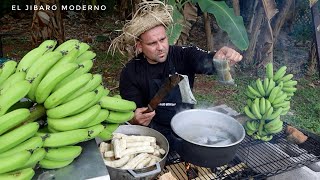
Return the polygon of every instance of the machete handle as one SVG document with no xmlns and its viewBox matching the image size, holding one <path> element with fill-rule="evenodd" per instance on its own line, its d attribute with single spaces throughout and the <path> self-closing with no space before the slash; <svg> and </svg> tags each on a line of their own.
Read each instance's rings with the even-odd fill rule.
<svg viewBox="0 0 320 180">
<path fill-rule="evenodd" d="M 152 105 L 148 104 L 148 109 L 141 113 L 145 114 L 143 113 L 148 113 L 154 111 L 154 109 L 150 106 Z"/>
</svg>

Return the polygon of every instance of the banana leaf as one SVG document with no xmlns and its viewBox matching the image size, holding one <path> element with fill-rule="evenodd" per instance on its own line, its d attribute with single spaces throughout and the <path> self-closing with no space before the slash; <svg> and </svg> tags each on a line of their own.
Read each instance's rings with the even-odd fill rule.
<svg viewBox="0 0 320 180">
<path fill-rule="evenodd" d="M 193 3 L 198 3 L 200 7 L 203 12 L 207 12 L 213 14 L 215 17 L 219 27 L 223 30 L 226 31 L 232 42 L 235 46 L 241 50 L 245 50 L 248 48 L 249 44 L 248 36 L 244 25 L 243 18 L 240 16 L 236 16 L 234 13 L 233 8 L 229 8 L 227 4 L 223 1 L 201 0 L 193 0 Z"/>
<path fill-rule="evenodd" d="M 182 29 L 183 29 L 182 25 L 181 21 L 182 22 L 184 18 L 183 16 L 177 8 L 177 4 L 176 4 L 175 0 L 169 0 L 168 3 L 168 4 L 173 6 L 173 16 L 172 14 L 173 21 L 174 23 L 168 27 L 167 32 L 167 33 L 169 37 L 169 44 L 171 45 L 175 44 L 178 39 L 179 39 Z"/>
</svg>

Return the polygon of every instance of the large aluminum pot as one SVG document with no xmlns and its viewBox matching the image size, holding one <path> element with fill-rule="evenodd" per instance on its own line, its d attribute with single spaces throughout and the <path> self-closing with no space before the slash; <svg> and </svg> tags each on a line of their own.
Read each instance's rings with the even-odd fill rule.
<svg viewBox="0 0 320 180">
<path fill-rule="evenodd" d="M 166 151 L 166 153 L 163 157 L 160 162 L 156 163 L 156 165 L 149 167 L 141 169 L 135 170 L 126 170 L 118 168 L 115 168 L 107 166 L 108 171 L 111 179 L 118 180 L 140 179 L 146 180 L 153 179 L 161 172 L 165 165 L 167 157 L 167 155 L 169 151 L 169 144 L 167 140 L 162 134 L 155 130 L 147 127 L 136 125 L 122 125 L 118 127 L 118 129 L 114 132 L 118 133 L 122 133 L 128 135 L 138 135 L 151 136 L 155 137 L 157 141 L 156 143 L 162 148 Z"/>
<path fill-rule="evenodd" d="M 193 109 L 191 110 L 186 110 L 179 113 L 174 116 L 171 122 L 171 126 L 173 131 L 174 147 L 173 147 L 185 161 L 200 166 L 214 168 L 226 164 L 232 160 L 235 155 L 240 142 L 245 138 L 245 131 L 242 125 L 235 119 L 227 115 L 215 111 L 202 109 Z"/>
</svg>

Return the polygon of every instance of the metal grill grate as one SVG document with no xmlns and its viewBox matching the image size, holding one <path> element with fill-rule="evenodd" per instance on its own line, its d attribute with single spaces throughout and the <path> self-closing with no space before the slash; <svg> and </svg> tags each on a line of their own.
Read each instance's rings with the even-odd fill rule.
<svg viewBox="0 0 320 180">
<path fill-rule="evenodd" d="M 185 179 L 203 179 L 207 180 L 214 179 L 251 179 L 249 178 L 261 179 L 279 174 L 284 172 L 320 161 L 320 143 L 311 137 L 309 137 L 307 141 L 300 145 L 292 144 L 287 141 L 285 137 L 285 133 L 281 132 L 273 138 L 271 142 L 266 142 L 255 140 L 248 136 L 242 141 L 237 152 L 236 156 L 233 161 L 223 166 L 215 168 L 208 168 L 191 165 L 191 171 L 195 171 L 193 173 L 197 174 L 197 178 L 188 178 L 185 163 L 176 152 L 171 152 L 168 156 L 167 164 L 159 176 L 170 171 L 175 178 L 180 180 Z"/>
</svg>

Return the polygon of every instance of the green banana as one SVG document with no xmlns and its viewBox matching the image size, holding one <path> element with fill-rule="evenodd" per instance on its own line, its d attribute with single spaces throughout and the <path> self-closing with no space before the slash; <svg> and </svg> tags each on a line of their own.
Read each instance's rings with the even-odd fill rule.
<svg viewBox="0 0 320 180">
<path fill-rule="evenodd" d="M 273 80 L 276 81 L 280 79 L 285 75 L 287 67 L 286 66 L 282 66 L 282 67 L 278 69 L 279 70 L 275 72 L 277 73 L 274 74 Z"/>
<path fill-rule="evenodd" d="M 66 98 L 86 84 L 92 78 L 92 74 L 88 73 L 86 74 L 84 74 L 71 81 L 60 88 L 56 91 L 55 91 L 45 100 L 44 105 L 47 108 L 45 109 L 50 109 L 55 107 L 61 104 L 64 100 Z"/>
<path fill-rule="evenodd" d="M 69 116 L 75 115 L 76 114 L 75 112 L 89 103 L 90 103 L 95 96 L 95 92 L 91 91 L 83 94 L 76 98 L 66 103 L 65 103 L 53 108 L 46 111 L 48 118 L 52 119 L 56 119 L 63 118 Z"/>
<path fill-rule="evenodd" d="M 245 93 L 245 95 L 251 99 L 255 99 L 256 97 L 256 96 L 249 92 L 248 88 L 244 93 Z"/>
<path fill-rule="evenodd" d="M 38 86 L 41 81 L 46 74 L 50 69 L 62 56 L 62 54 L 57 52 L 50 52 L 45 54 L 31 66 L 26 76 L 26 80 L 32 81 L 31 82 L 31 88 L 28 94 L 28 98 L 34 101 L 35 101 L 35 93 Z"/>
<path fill-rule="evenodd" d="M 7 156 L 11 156 L 18 152 L 25 150 L 31 150 L 32 152 L 38 148 L 41 148 L 43 144 L 43 141 L 41 137 L 31 137 L 31 138 L 23 142 L 15 147 L 12 148 L 7 151 L 4 152 L 0 154 L 0 158 L 3 157 Z"/>
<path fill-rule="evenodd" d="M 80 56 L 87 51 L 90 47 L 87 43 L 81 42 L 79 45 L 79 51 L 77 55 L 79 57 Z"/>
<path fill-rule="evenodd" d="M 101 108 L 99 105 L 96 105 L 79 114 L 73 116 L 57 119 L 49 118 L 47 119 L 48 125 L 55 129 L 59 131 L 63 131 L 74 130 L 82 127 L 89 123 L 89 122 L 97 116 Z"/>
<path fill-rule="evenodd" d="M 281 82 L 279 81 L 286 82 L 292 79 L 293 78 L 293 74 L 288 74 L 284 76 L 277 81 Z"/>
<path fill-rule="evenodd" d="M 114 97 L 104 96 L 100 99 L 99 103 L 100 102 L 101 107 L 110 110 L 120 112 L 125 112 L 134 111 L 136 109 L 136 105 L 134 101 L 131 101 L 123 99 L 116 98 Z"/>
<path fill-rule="evenodd" d="M 35 134 L 39 128 L 39 124 L 35 122 L 31 123 L 29 123 L 21 126 L 12 130 L 1 136 L 0 137 L 0 145 L 1 143 L 0 149 L 0 153 L 2 153 L 14 147 L 23 142 L 31 137 L 35 135 Z"/>
<path fill-rule="evenodd" d="M 290 108 L 290 105 L 289 105 L 285 107 L 283 107 L 282 113 L 281 111 L 281 115 L 285 115 L 289 112 Z"/>
<path fill-rule="evenodd" d="M 269 127 L 271 128 L 265 128 L 265 131 L 269 134 L 275 134 L 281 132 L 283 128 L 283 121 L 278 121 L 271 127 L 273 128 Z"/>
<path fill-rule="evenodd" d="M 73 94 L 67 98 L 66 99 L 63 103 L 69 102 L 70 101 L 74 99 L 87 92 L 93 91 L 95 89 L 102 83 L 102 76 L 99 74 L 95 74 L 91 77 L 93 78 L 83 87 L 78 90 Z"/>
<path fill-rule="evenodd" d="M 252 136 L 255 132 L 251 130 L 247 127 L 247 123 L 243 126 L 246 132 L 249 136 Z M 111 139 L 111 138 L 110 137 L 110 139 Z"/>
<path fill-rule="evenodd" d="M 267 94 L 267 92 L 269 84 L 269 79 L 267 78 L 266 77 L 263 81 L 263 86 L 265 93 L 266 96 Z"/>
<path fill-rule="evenodd" d="M 288 88 L 289 87 L 283 87 L 282 90 L 287 93 L 292 93 L 296 92 L 297 88 L 292 87 Z"/>
<path fill-rule="evenodd" d="M 77 64 L 73 63 L 66 63 L 55 67 L 55 69 L 48 72 L 46 76 L 42 79 L 37 88 L 35 94 L 36 101 L 39 103 L 43 103 L 49 96 L 50 94 L 53 90 L 56 85 L 63 79 L 72 73 L 79 67 Z"/>
<path fill-rule="evenodd" d="M 269 100 L 267 99 L 265 99 L 265 113 L 266 115 L 267 111 L 271 106 L 271 104 Z"/>
<path fill-rule="evenodd" d="M 50 133 L 55 133 L 62 132 L 57 130 L 56 130 L 50 126 L 48 124 L 47 128 Z"/>
<path fill-rule="evenodd" d="M 253 95 L 257 97 L 262 97 L 262 96 L 257 90 L 252 87 L 253 86 L 248 85 L 248 88 L 247 88 L 249 92 Z"/>
<path fill-rule="evenodd" d="M 75 48 L 73 49 L 60 59 L 52 68 L 49 72 L 52 70 L 53 70 L 58 66 L 63 65 L 61 64 L 72 63 L 78 64 L 74 62 L 76 58 L 79 51 L 77 48 Z"/>
<path fill-rule="evenodd" d="M 48 148 L 47 152 L 44 158 L 48 160 L 55 161 L 63 161 L 72 160 L 79 156 L 80 155 L 82 151 L 82 147 L 80 146 L 62 146 L 64 147 L 52 148 Z"/>
<path fill-rule="evenodd" d="M 13 156 L 9 156 L 1 157 L 0 160 L 0 174 L 9 172 L 17 169 L 21 166 L 27 162 L 31 155 L 31 152 L 26 150 L 18 152 Z"/>
<path fill-rule="evenodd" d="M 117 94 L 113 96 L 111 97 L 113 97 L 122 99 L 121 95 Z"/>
<path fill-rule="evenodd" d="M 284 82 L 283 85 L 284 88 L 290 88 L 296 85 L 297 85 L 297 81 L 293 80 L 289 80 L 291 81 Z"/>
<path fill-rule="evenodd" d="M 83 62 L 87 60 L 91 60 L 95 58 L 96 57 L 96 53 L 95 53 L 92 51 L 86 51 L 78 57 L 77 58 L 75 61 L 77 64 L 78 62 L 78 64 Z"/>
<path fill-rule="evenodd" d="M 30 113 L 29 109 L 21 108 L 22 109 L 18 109 L 5 114 L 2 116 L 0 116 L 0 135 L 8 131 L 25 121 L 26 119 L 30 114 Z"/>
<path fill-rule="evenodd" d="M 272 63 L 268 63 L 266 66 L 266 74 L 267 78 L 272 79 L 273 79 L 273 64 Z"/>
<path fill-rule="evenodd" d="M 25 79 L 26 75 L 26 73 L 24 72 L 17 72 L 15 73 L 14 73 L 10 76 L 0 85 L 0 89 L 2 92 L 6 91 L 9 87 L 13 85 L 19 81 L 21 81 Z"/>
<path fill-rule="evenodd" d="M 281 113 L 283 109 L 281 106 L 280 108 L 279 108 L 269 116 L 268 115 L 267 119 L 271 120 L 276 118 L 281 115 Z"/>
<path fill-rule="evenodd" d="M 265 114 L 266 110 L 266 102 L 264 101 L 266 101 L 264 97 L 260 98 L 259 104 L 259 108 L 260 112 L 262 115 Z"/>
<path fill-rule="evenodd" d="M 92 126 L 88 128 L 86 128 L 88 131 L 88 136 L 86 140 L 87 141 L 93 139 L 99 135 L 104 129 L 104 126 L 102 124 L 98 124 L 93 126 Z"/>
<path fill-rule="evenodd" d="M 287 97 L 287 95 L 288 94 L 284 93 L 282 94 L 273 101 L 272 104 L 273 106 L 280 103 L 284 102 Z"/>
<path fill-rule="evenodd" d="M 246 121 L 246 124 L 249 130 L 256 132 L 258 129 L 259 125 L 258 121 L 254 120 L 248 120 L 250 121 Z"/>
<path fill-rule="evenodd" d="M 48 169 L 56 169 L 64 167 L 72 163 L 73 162 L 73 158 L 72 160 L 60 161 L 54 161 L 45 159 L 41 159 L 43 160 L 39 161 L 39 164 L 41 168 Z"/>
<path fill-rule="evenodd" d="M 253 102 L 252 103 L 251 99 L 248 99 L 246 100 L 247 106 L 251 107 L 251 106 Z"/>
<path fill-rule="evenodd" d="M 251 112 L 249 106 L 248 105 L 244 107 L 244 111 L 247 116 L 251 119 L 257 119 L 255 115 Z"/>
<path fill-rule="evenodd" d="M 71 39 L 69 40 L 68 40 L 59 45 L 54 51 L 57 52 L 61 52 L 59 53 L 63 52 L 64 53 L 69 52 L 73 49 L 78 47 L 80 43 L 80 41 L 75 39 Z"/>
<path fill-rule="evenodd" d="M 274 109 L 271 105 L 269 109 L 268 108 L 265 114 L 265 119 L 267 120 L 271 120 L 269 117 L 271 116 L 274 110 Z"/>
<path fill-rule="evenodd" d="M 51 40 L 47 40 L 43 42 L 36 48 L 35 48 L 27 53 L 20 61 L 16 69 L 16 72 L 20 72 L 22 71 L 27 72 L 30 67 L 31 67 L 33 63 L 37 61 L 44 53 L 49 52 L 53 50 L 57 43 L 57 41 Z"/>
<path fill-rule="evenodd" d="M 266 93 L 263 86 L 262 82 L 259 77 L 256 81 L 257 88 L 259 93 L 262 97 L 264 97 Z"/>
<path fill-rule="evenodd" d="M 28 161 L 21 167 L 18 169 L 31 168 L 35 168 L 35 167 L 39 161 L 43 159 L 45 156 L 47 152 L 46 151 L 44 148 L 39 148 L 35 150 L 32 154 Z"/>
<path fill-rule="evenodd" d="M 273 80 L 274 79 L 269 79 L 269 83 L 268 88 L 266 91 L 266 96 L 269 96 L 271 92 L 274 88 L 276 84 Z"/>
<path fill-rule="evenodd" d="M 278 117 L 266 123 L 264 126 L 265 129 L 269 129 L 273 130 L 278 128 L 280 123 L 282 125 L 283 122 L 281 120 L 279 115 Z"/>
<path fill-rule="evenodd" d="M 98 86 L 94 91 L 96 94 L 95 96 L 89 104 L 88 102 L 88 104 L 77 111 L 74 113 L 77 114 L 84 111 L 85 110 L 89 108 L 98 103 L 102 96 L 104 96 L 108 95 L 108 91 L 107 93 L 102 85 Z"/>
<path fill-rule="evenodd" d="M 121 125 L 117 123 L 113 123 L 115 124 L 107 124 L 104 129 L 105 130 L 101 130 L 103 131 L 97 136 L 104 141 L 111 140 L 112 138 L 112 133 Z"/>
<path fill-rule="evenodd" d="M 93 126 L 99 124 L 104 121 L 106 120 L 109 115 L 109 111 L 105 109 L 101 109 L 98 115 L 90 122 L 86 125 L 83 127 L 85 128 Z"/>
<path fill-rule="evenodd" d="M 71 74 L 62 80 L 54 87 L 53 92 L 57 91 L 59 88 L 67 84 L 80 76 L 89 72 L 93 65 L 93 62 L 89 60 L 87 61 L 82 62 L 84 63 L 79 64 L 79 68 L 76 70 Z"/>
<path fill-rule="evenodd" d="M 31 180 L 34 175 L 35 175 L 35 171 L 31 168 L 27 168 L 25 169 L 19 170 L 6 173 L 0 174 L 0 179 L 3 180 Z"/>
<path fill-rule="evenodd" d="M 59 147 L 76 144 L 83 141 L 87 138 L 88 134 L 87 130 L 85 129 L 78 129 L 74 130 L 55 133 L 38 133 L 35 135 L 40 136 L 44 139 L 44 142 L 43 147 Z"/>
<path fill-rule="evenodd" d="M 273 88 L 268 98 L 268 99 L 270 102 L 271 103 L 274 101 L 277 95 L 281 90 L 279 86 L 275 86 L 277 87 Z"/>
<path fill-rule="evenodd" d="M 2 69 L 2 73 L 0 75 L 0 86 L 15 72 L 17 64 L 17 62 L 12 60 L 8 60 L 10 61 L 7 61 L 3 64 Z"/>
<path fill-rule="evenodd" d="M 266 142 L 272 140 L 273 136 L 271 135 L 268 135 L 260 137 L 261 140 Z"/>
<path fill-rule="evenodd" d="M 13 86 L 12 86 L 5 92 L 1 95 L 0 96 L 0 116 L 4 115 L 10 107 L 19 101 L 24 97 L 26 96 L 26 95 L 29 91 L 31 87 L 31 83 L 25 80 L 24 80 L 18 82 Z"/>
<path fill-rule="evenodd" d="M 114 123 L 122 123 L 126 122 L 130 120 L 134 117 L 134 112 L 132 111 L 126 112 L 110 111 L 110 113 L 106 120 L 107 122 Z"/>
<path fill-rule="evenodd" d="M 252 112 L 256 118 L 257 119 L 261 119 L 262 117 L 262 115 L 260 113 L 258 108 L 259 104 L 255 103 L 258 101 L 254 101 L 254 102 L 251 107 L 251 110 Z"/>
<path fill-rule="evenodd" d="M 290 106 L 290 101 L 283 101 L 283 102 L 276 104 L 273 105 L 274 108 L 281 108 L 279 107 L 285 108 L 289 106 Z"/>
</svg>

